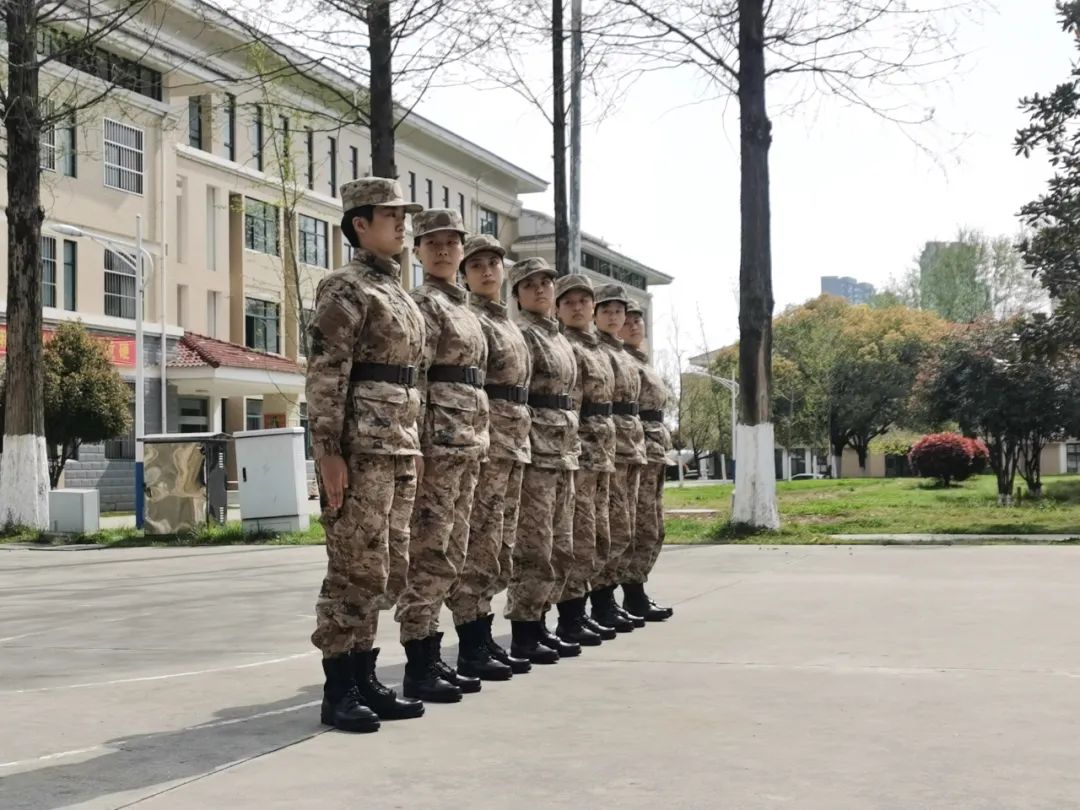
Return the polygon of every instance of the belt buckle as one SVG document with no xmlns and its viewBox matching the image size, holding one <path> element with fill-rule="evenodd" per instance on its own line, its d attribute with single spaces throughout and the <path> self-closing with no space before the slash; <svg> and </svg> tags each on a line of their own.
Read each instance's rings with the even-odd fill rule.
<svg viewBox="0 0 1080 810">
<path fill-rule="evenodd" d="M 478 368 L 474 366 L 469 366 L 464 368 L 464 382 L 473 386 L 478 386 Z"/>
<path fill-rule="evenodd" d="M 400 366 L 398 374 L 398 383 L 410 387 L 415 385 L 416 379 L 416 366 Z"/>
<path fill-rule="evenodd" d="M 517 400 L 518 404 L 527 404 L 528 400 L 528 389 L 523 386 L 517 386 Z"/>
<path fill-rule="evenodd" d="M 638 416 L 640 412 L 639 402 L 634 402 L 631 407 L 632 415 Z"/>
<path fill-rule="evenodd" d="M 573 406 L 571 397 L 567 393 L 558 395 L 559 406 L 564 410 L 572 410 Z"/>
</svg>

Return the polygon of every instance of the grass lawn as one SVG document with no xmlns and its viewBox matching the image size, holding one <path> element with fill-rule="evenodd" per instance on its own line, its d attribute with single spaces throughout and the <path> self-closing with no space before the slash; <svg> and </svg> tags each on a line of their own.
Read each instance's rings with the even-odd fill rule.
<svg viewBox="0 0 1080 810">
<path fill-rule="evenodd" d="M 103 530 L 92 535 L 48 537 L 39 532 L 15 529 L 5 532 L 0 531 L 0 543 L 30 543 L 46 545 L 97 544 L 115 548 L 156 546 L 165 547 L 202 546 L 221 546 L 243 544 L 290 545 L 317 545 L 325 542 L 322 525 L 313 521 L 307 531 L 279 535 L 261 534 L 244 534 L 240 522 L 231 522 L 221 526 L 210 527 L 196 533 L 176 536 L 146 536 L 133 528 Z"/>
<path fill-rule="evenodd" d="M 827 542 L 830 534 L 935 533 L 968 534 L 1076 534 L 1080 538 L 1080 479 L 1074 475 L 1044 478 L 1044 499 L 1023 501 L 1020 505 L 1008 508 L 997 507 L 995 479 L 986 475 L 942 490 L 918 479 L 853 479 L 789 482 L 778 483 L 782 530 L 767 537 L 780 542 Z M 718 514 L 705 517 L 668 516 L 667 541 L 677 543 L 714 542 L 738 542 L 741 538 L 727 526 L 731 503 L 732 485 L 666 489 L 664 495 L 666 509 L 692 508 L 715 509 Z M 742 538 L 749 542 L 760 542 L 761 536 Z"/>
</svg>

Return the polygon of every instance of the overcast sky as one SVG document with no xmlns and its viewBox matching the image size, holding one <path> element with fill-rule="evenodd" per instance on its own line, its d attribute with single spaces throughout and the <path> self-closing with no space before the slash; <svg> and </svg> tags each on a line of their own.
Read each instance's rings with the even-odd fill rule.
<svg viewBox="0 0 1080 810">
<path fill-rule="evenodd" d="M 928 90 L 926 102 L 936 108 L 937 126 L 920 134 L 920 140 L 933 145 L 960 144 L 954 152 L 938 147 L 936 159 L 923 154 L 892 125 L 828 100 L 775 119 L 771 155 L 774 289 L 778 311 L 819 294 L 820 275 L 847 275 L 882 286 L 909 267 L 925 240 L 949 238 L 962 225 L 996 234 L 1016 233 L 1018 208 L 1041 191 L 1050 172 L 1044 159 L 1015 157 L 1010 143 L 1024 119 L 1016 104 L 1021 95 L 1048 91 L 1066 78 L 1077 48 L 1059 28 L 1051 0 L 996 0 L 997 12 L 961 30 L 960 49 L 970 53 L 951 85 Z M 737 286 L 739 255 L 737 106 L 716 101 L 694 104 L 707 94 L 693 73 L 664 72 L 637 81 L 617 113 L 586 131 L 583 141 L 583 229 L 604 238 L 617 249 L 676 278 L 672 286 L 653 288 L 657 348 L 668 346 L 673 314 L 679 321 L 684 351 L 697 352 L 703 343 L 697 312 L 700 307 L 710 348 L 737 339 Z M 551 131 L 539 114 L 510 92 L 457 88 L 434 91 L 419 108 L 423 114 L 550 181 Z M 526 196 L 526 206 L 551 212 L 551 195 Z"/>
</svg>

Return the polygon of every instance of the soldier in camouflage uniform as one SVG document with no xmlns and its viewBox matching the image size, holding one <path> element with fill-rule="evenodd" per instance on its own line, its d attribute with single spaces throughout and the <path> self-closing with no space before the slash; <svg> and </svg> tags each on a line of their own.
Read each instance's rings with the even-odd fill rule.
<svg viewBox="0 0 1080 810">
<path fill-rule="evenodd" d="M 481 461 L 488 449 L 488 398 L 483 388 L 488 346 L 479 320 L 469 309 L 466 290 L 455 282 L 463 257 L 465 229 L 459 212 L 447 209 L 432 209 L 413 216 L 414 243 L 425 272 L 424 283 L 411 293 L 424 319 L 426 334 L 418 384 L 423 398 L 420 433 L 424 464 L 412 518 L 407 587 L 396 605 L 401 638 L 408 660 L 404 681 L 405 695 L 435 702 L 458 702 L 463 692 L 479 692 L 480 679 L 460 674 L 442 660 L 438 618 L 442 606 L 453 587 L 465 561 L 474 491 Z"/>
<path fill-rule="evenodd" d="M 519 521 L 505 616 L 512 622 L 512 653 L 534 663 L 551 664 L 559 659 L 559 640 L 547 644 L 543 617 L 552 600 L 552 593 L 560 588 L 573 561 L 573 528 L 574 472 L 578 467 L 577 444 L 578 416 L 572 398 L 578 372 L 572 349 L 551 313 L 555 298 L 554 285 L 555 272 L 542 258 L 528 258 L 514 264 L 509 273 L 510 286 L 522 315 L 522 330 L 530 353 L 531 377 L 529 390 L 531 463 L 525 468 L 521 496 Z"/>
<path fill-rule="evenodd" d="M 593 323 L 594 293 L 591 281 L 584 275 L 569 275 L 560 278 L 556 286 L 558 316 L 573 351 L 577 368 L 577 380 L 573 390 L 574 405 L 580 416 L 578 436 L 579 468 L 575 475 L 575 500 L 573 514 L 573 563 L 552 597 L 558 604 L 560 617 L 556 633 L 567 642 L 595 646 L 604 638 L 614 638 L 613 626 L 599 623 L 585 615 L 586 597 L 591 588 L 591 581 L 605 559 L 610 541 L 608 513 L 610 475 L 615 471 L 615 430 L 612 418 L 612 398 L 614 394 L 614 376 L 608 355 L 602 348 Z"/>
<path fill-rule="evenodd" d="M 615 602 L 614 592 L 623 558 L 633 542 L 640 473 L 647 460 L 643 428 L 639 415 L 640 376 L 636 362 L 624 349 L 619 334 L 624 324 L 626 306 L 630 300 L 623 286 L 615 283 L 603 285 L 596 290 L 596 322 L 602 346 L 608 357 L 615 379 L 612 410 L 616 436 L 615 469 L 611 476 L 609 505 L 610 541 L 608 552 L 592 581 L 593 616 L 600 622 L 613 624 L 617 628 L 628 621 L 634 626 L 644 626 L 645 622 L 642 617 L 627 612 Z"/>
<path fill-rule="evenodd" d="M 673 608 L 659 606 L 646 594 L 644 586 L 662 548 L 664 536 L 663 507 L 662 500 L 668 453 L 672 447 L 670 434 L 663 420 L 665 406 L 670 398 L 670 393 L 660 374 L 650 365 L 648 357 L 642 349 L 645 336 L 644 314 L 640 305 L 632 300 L 627 306 L 625 323 L 620 333 L 626 352 L 636 361 L 641 381 L 639 416 L 643 425 L 646 445 L 647 463 L 642 469 L 637 508 L 634 541 L 624 557 L 617 576 L 624 594 L 623 606 L 629 612 L 651 621 L 663 621 L 673 615 Z"/>
<path fill-rule="evenodd" d="M 481 463 L 471 516 L 467 551 L 463 568 L 446 602 L 453 613 L 459 640 L 458 672 L 485 680 L 505 680 L 512 677 L 514 664 L 520 673 L 530 667 L 529 660 L 499 656 L 489 643 L 491 600 L 509 583 L 524 466 L 530 461 L 528 390 L 530 371 L 529 350 L 519 327 L 509 318 L 506 305 L 500 301 L 504 272 L 505 250 L 494 237 L 480 234 L 465 242 L 463 267 L 471 310 L 479 320 L 487 342 L 487 363 L 484 389 L 489 399 L 489 447 L 487 459 Z"/>
<path fill-rule="evenodd" d="M 328 566 L 316 607 L 317 626 L 311 640 L 322 652 L 325 677 L 322 722 L 347 731 L 375 731 L 380 719 L 419 717 L 424 705 L 417 700 L 401 700 L 375 678 L 377 649 L 373 649 L 379 610 L 390 606 L 404 586 L 410 519 L 416 487 L 416 464 L 420 448 L 417 426 L 420 398 L 414 384 L 426 332 L 419 309 L 400 286 L 400 266 L 390 258 L 400 252 L 404 239 L 405 212 L 417 207 L 405 202 L 396 181 L 375 177 L 350 182 L 340 189 L 345 211 L 341 229 L 356 250 L 350 263 L 328 275 L 319 285 L 310 327 L 306 395 L 313 452 L 319 476 Z"/>
</svg>

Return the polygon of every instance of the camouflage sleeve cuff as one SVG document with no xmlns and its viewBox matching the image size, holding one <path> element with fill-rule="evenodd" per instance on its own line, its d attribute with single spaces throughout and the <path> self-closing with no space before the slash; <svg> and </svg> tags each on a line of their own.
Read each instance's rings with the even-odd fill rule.
<svg viewBox="0 0 1080 810">
<path fill-rule="evenodd" d="M 327 456 L 342 456 L 342 451 L 340 442 L 332 439 L 313 439 L 312 448 L 313 460 L 318 461 Z"/>
</svg>

